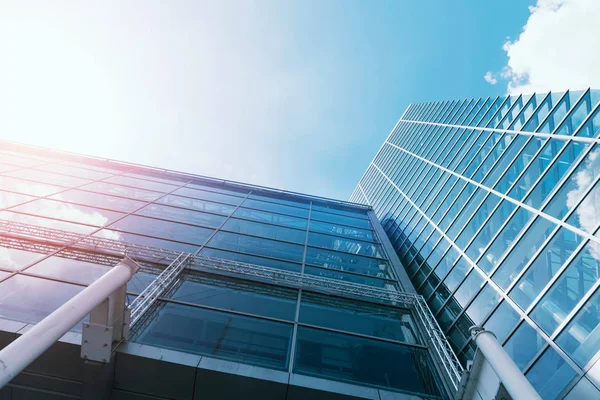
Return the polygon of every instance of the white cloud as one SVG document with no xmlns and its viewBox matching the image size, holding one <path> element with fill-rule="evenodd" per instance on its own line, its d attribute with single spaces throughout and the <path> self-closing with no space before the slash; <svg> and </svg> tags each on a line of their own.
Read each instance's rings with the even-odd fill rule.
<svg viewBox="0 0 600 400">
<path fill-rule="evenodd" d="M 508 64 L 501 73 L 502 78 L 509 79 L 508 92 L 512 94 L 551 91 L 560 91 L 568 89 L 600 88 L 600 53 L 597 48 L 600 31 L 600 0 L 538 0 L 537 6 L 530 7 L 531 14 L 518 39 L 512 42 L 508 41 L 503 47 L 509 58 Z"/>
<path fill-rule="evenodd" d="M 491 71 L 489 71 L 484 75 L 484 79 L 489 83 L 493 85 L 494 85 L 498 82 L 496 78 L 494 76 Z"/>
</svg>

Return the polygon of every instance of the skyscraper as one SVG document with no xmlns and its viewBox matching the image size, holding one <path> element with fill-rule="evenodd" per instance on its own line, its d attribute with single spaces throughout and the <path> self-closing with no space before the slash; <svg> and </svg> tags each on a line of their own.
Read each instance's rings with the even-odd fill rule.
<svg viewBox="0 0 600 400">
<path fill-rule="evenodd" d="M 84 319 L 0 391 L 0 399 L 68 399 L 77 398 L 150 399 L 292 399 L 313 398 L 432 399 L 451 398 L 458 388 L 462 369 L 423 300 L 415 291 L 371 207 L 367 206 L 160 169 L 0 142 L 0 349 L 10 343 L 102 277 L 126 256 L 142 266 L 123 290 L 130 305 L 104 317 L 107 325 L 97 325 L 98 315 Z M 111 343 L 97 339 L 110 330 L 120 338 Z"/>
<path fill-rule="evenodd" d="M 600 234 L 600 138 L 600 91 L 586 90 L 554 93 L 414 104 L 406 110 L 366 170 L 349 200 L 372 206 L 417 291 L 424 296 L 463 365 L 473 358 L 475 347 L 467 332 L 472 325 L 482 325 L 494 333 L 543 398 L 600 398 L 600 290 Z"/>
</svg>

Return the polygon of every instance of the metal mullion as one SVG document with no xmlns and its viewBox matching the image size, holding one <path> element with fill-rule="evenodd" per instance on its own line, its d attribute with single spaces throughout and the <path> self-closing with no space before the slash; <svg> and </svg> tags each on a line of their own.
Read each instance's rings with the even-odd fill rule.
<svg viewBox="0 0 600 400">
<path fill-rule="evenodd" d="M 170 298 L 162 297 L 158 297 L 157 300 L 162 302 L 175 304 L 193 308 L 204 309 L 226 313 L 245 317 L 256 318 L 256 319 L 265 320 L 291 325 L 295 322 L 289 320 L 257 314 L 240 311 L 232 309 L 225 309 L 220 307 L 210 306 L 208 305 L 190 302 Z M 276 298 L 276 296 L 272 296 Z"/>
<path fill-rule="evenodd" d="M 479 98 L 479 100 L 483 100 L 481 104 L 481 105 L 475 107 L 470 111 L 468 115 L 464 116 L 466 117 L 461 120 L 456 122 L 460 125 L 469 125 L 469 124 L 484 108 L 488 103 L 490 99 L 490 97 L 486 97 L 484 101 L 483 98 Z"/>
<path fill-rule="evenodd" d="M 433 111 L 434 112 L 429 113 L 424 120 L 428 120 L 434 118 L 438 115 L 443 112 L 443 110 L 447 107 L 450 102 L 448 101 L 442 101 L 440 102 L 433 102 L 436 106 Z"/>
<path fill-rule="evenodd" d="M 403 118 L 412 105 L 411 103 L 408 108 L 404 111 L 400 118 L 396 123 L 386 138 L 386 141 L 390 139 L 393 134 L 394 134 L 401 123 L 403 121 L 404 123 Z M 381 151 L 385 143 L 385 141 L 384 141 L 373 158 L 371 162 L 372 163 L 373 161 Z M 358 182 L 360 182 L 363 180 L 369 169 L 369 166 L 362 175 Z"/>
<path fill-rule="evenodd" d="M 548 282 L 542 289 L 538 295 L 534 298 L 532 302 L 525 311 L 528 314 L 532 312 L 535 307 L 543 297 L 551 288 L 554 283 L 559 279 L 568 268 L 576 257 L 580 255 L 583 250 L 590 242 L 589 240 L 583 240 L 573 251 L 571 255 L 564 261 L 557 271 L 551 278 Z M 599 222 L 594 228 L 593 232 L 596 232 L 600 226 Z M 528 267 L 532 264 L 530 263 L 525 267 Z M 523 274 L 517 278 L 521 278 Z"/>
<path fill-rule="evenodd" d="M 469 241 L 465 247 L 465 251 L 474 240 L 485 225 L 491 218 L 495 211 L 499 208 L 503 201 L 502 198 L 493 208 L 493 209 L 489 214 L 473 236 Z M 491 194 L 491 192 L 488 192 L 483 199 L 481 203 L 466 222 L 464 226 L 460 229 L 456 236 L 457 239 L 466 228 L 472 220 L 475 215 L 481 208 L 485 202 Z M 503 151 L 502 153 L 490 168 L 487 173 L 481 178 L 482 183 L 486 179 L 509 149 L 510 147 L 510 143 Z M 483 164 L 487 158 L 502 139 L 502 136 L 499 141 L 495 145 L 474 173 L 475 174 Z M 473 196 L 474 196 L 476 192 L 475 190 L 465 203 L 465 206 Z M 457 288 L 462 284 L 468 275 L 468 273 L 461 282 Z M 529 142 L 526 142 L 519 152 L 520 155 L 525 145 Z M 534 99 L 534 95 L 527 103 L 528 104 Z M 521 111 L 521 112 L 525 109 L 526 105 Z M 450 223 L 448 230 L 452 225 Z M 496 181 L 492 187 L 498 182 Z M 511 145 L 512 143 L 515 141 L 511 141 Z M 519 117 L 517 116 L 515 120 Z M 526 123 L 529 121 L 527 119 Z M 507 169 L 510 167 L 508 165 Z"/>
<path fill-rule="evenodd" d="M 581 374 L 582 372 L 581 368 L 568 357 L 565 352 L 556 345 L 545 332 L 542 331 L 528 315 L 524 313 L 516 303 L 492 280 L 487 275 L 478 265 L 472 261 L 468 255 L 446 236 L 437 225 L 436 225 L 424 214 L 423 214 L 429 221 L 441 234 L 459 254 L 461 256 L 470 264 L 471 270 L 475 269 L 492 288 L 520 315 L 522 320 L 524 320 L 547 342 L 555 349 L 576 372 Z M 388 179 L 383 172 L 380 169 L 379 171 L 386 179 Z M 400 189 L 396 189 L 404 196 L 405 196 Z"/>
<path fill-rule="evenodd" d="M 440 101 L 442 102 L 432 102 L 428 104 L 430 104 L 430 108 L 426 110 L 427 111 L 420 114 L 419 118 L 421 120 L 428 120 L 428 119 L 438 115 L 445 109 L 449 102 L 445 101 Z"/>
<path fill-rule="evenodd" d="M 476 115 L 471 118 L 471 120 L 467 121 L 465 125 L 464 121 L 461 125 L 465 126 L 463 125 L 469 126 L 473 128 L 477 128 L 479 123 L 483 120 L 493 106 L 498 102 L 501 97 L 500 96 L 496 96 L 491 102 L 485 110 L 480 110 Z M 503 103 L 506 100 L 502 100 Z M 482 115 L 480 113 L 483 111 Z"/>
<path fill-rule="evenodd" d="M 498 230 L 495 235 L 494 234 L 482 253 L 478 256 L 477 261 L 482 257 L 493 242 L 497 239 L 504 228 L 518 211 L 520 206 L 518 204 Z M 511 191 L 525 173 L 530 165 L 535 162 L 539 154 L 543 151 L 548 139 L 545 139 L 545 141 L 536 152 L 531 159 L 516 178 L 514 182 L 508 188 L 507 193 Z M 533 224 L 534 218 L 531 223 L 527 223 L 509 247 L 509 249 L 515 246 L 518 241 L 523 235 L 523 234 L 528 227 Z M 538 127 L 543 125 L 548 118 L 550 118 L 555 107 L 560 104 L 561 104 L 562 98 L 568 94 L 565 93 L 540 123 Z M 493 188 L 504 177 L 510 168 L 510 164 L 498 179 L 492 186 Z M 522 154 L 522 152 L 526 145 L 525 145 L 521 151 L 513 160 L 513 161 Z M 491 277 L 495 271 L 496 267 L 490 273 Z M 500 261 L 497 264 L 498 267 L 501 263 Z M 525 197 L 529 194 L 529 190 L 525 196 Z M 496 206 L 499 207 L 501 202 Z"/>
<path fill-rule="evenodd" d="M 447 110 L 451 108 L 452 101 L 438 101 L 434 103 L 437 105 L 435 112 L 429 113 L 429 115 L 426 115 L 424 119 L 422 120 L 431 120 L 439 117 L 444 114 Z"/>
<path fill-rule="evenodd" d="M 293 324 L 291 339 L 289 354 L 290 358 L 288 368 L 288 373 L 291 374 L 293 370 L 296 348 L 297 334 L 299 315 L 302 292 L 302 289 L 298 289 L 298 293 L 296 307 L 295 315 L 294 319 Z M 288 381 L 289 383 L 289 376 Z"/>
<path fill-rule="evenodd" d="M 504 116 L 501 117 L 501 118 L 494 128 L 496 128 L 500 126 L 511 114 L 513 110 L 518 106 L 516 105 L 520 103 L 519 102 L 523 103 L 523 95 L 517 95 L 517 98 L 509 108 Z M 519 111 L 520 114 L 520 112 L 524 108 L 524 104 Z M 509 125 L 513 122 L 511 121 L 510 120 Z"/>
<path fill-rule="evenodd" d="M 553 283 L 559 278 L 571 262 L 590 241 L 589 239 L 584 239 L 561 266 L 541 291 L 534 299 L 530 306 L 525 311 L 528 313 L 532 311 L 535 306 L 543 296 L 550 288 Z M 536 260 L 554 238 L 560 230 L 561 226 L 556 226 L 554 230 L 549 235 L 529 261 L 528 261 L 512 283 L 508 286 L 506 292 L 508 293 L 516 285 L 519 280 Z M 600 179 L 600 175 L 598 175 L 584 193 L 575 206 L 571 208 L 563 218 L 565 222 L 575 211 L 580 204 L 584 201 L 586 196 L 591 192 L 596 184 Z M 592 231 L 592 236 L 600 226 L 599 222 Z"/>
<path fill-rule="evenodd" d="M 74 189 L 78 189 L 83 186 L 93 183 L 100 182 L 111 177 L 123 175 L 122 174 L 116 174 L 97 180 L 89 180 L 89 181 L 73 187 L 67 187 L 60 185 L 51 185 L 54 186 L 61 187 L 64 189 L 57 192 L 51 193 L 47 195 L 43 196 L 35 196 L 27 195 L 35 198 L 11 206 L 5 207 L 0 209 L 0 211 L 4 211 L 30 203 L 38 200 L 47 199 L 51 196 L 63 193 L 69 190 Z M 19 178 L 14 179 L 29 181 L 28 180 Z M 45 183 L 34 181 L 30 181 L 38 183 L 43 184 Z M 62 202 L 59 199 L 58 202 Z"/>
<path fill-rule="evenodd" d="M 302 295 L 302 289 L 299 289 L 298 294 L 293 329 L 290 350 L 290 360 L 288 372 L 291 374 L 293 370 L 296 348 L 297 334 L 299 318 L 300 307 Z M 307 253 L 309 232 L 310 228 L 310 220 L 312 209 L 312 200 L 309 204 L 309 210 L 308 221 L 306 230 L 304 247 L 301 266 L 301 275 L 305 274 L 306 257 Z"/>
<path fill-rule="evenodd" d="M 351 336 L 364 338 L 380 342 L 390 343 L 393 344 L 410 347 L 424 350 L 428 350 L 429 347 L 420 344 L 404 342 L 386 338 L 369 335 L 360 333 L 342 330 L 323 326 L 310 324 L 306 323 L 298 323 L 299 327 L 300 326 L 311 328 L 324 331 L 332 332 L 346 335 Z M 410 313 L 411 318 L 414 316 Z"/>
<path fill-rule="evenodd" d="M 429 103 L 425 103 L 425 105 L 419 114 L 419 118 L 422 120 L 426 120 L 430 115 L 434 114 L 437 109 L 439 105 L 439 102 L 427 102 Z"/>
<path fill-rule="evenodd" d="M 463 115 L 469 107 L 474 101 L 476 99 L 472 98 L 469 100 L 470 99 L 465 99 L 465 103 L 464 101 L 463 104 L 466 103 L 464 107 L 459 108 L 457 112 L 450 118 L 448 119 L 449 123 L 451 120 L 452 122 L 456 121 L 459 117 Z"/>
<path fill-rule="evenodd" d="M 66 249 L 69 246 L 57 246 L 59 247 L 56 251 L 46 254 L 40 259 L 26 265 L 19 270 L 6 277 L 5 280 L 14 276 L 38 263 L 47 259 L 53 256 Z M 125 173 L 125 171 L 118 174 L 111 175 L 100 179 L 98 179 L 91 182 L 99 182 L 112 176 L 117 176 L 121 175 Z M 86 235 L 87 238 L 92 235 L 102 229 L 102 227 Z M 143 207 L 144 207 L 148 204 L 146 201 Z M 46 196 L 35 199 L 39 199 L 47 197 Z M 77 223 L 75 225 L 83 225 Z M 53 193 L 53 194 L 47 196 L 53 195 L 57 193 Z M 64 191 L 58 192 L 58 193 L 61 193 Z M 65 190 L 71 190 L 70 189 Z M 89 183 L 84 183 L 87 184 Z M 21 203 L 24 204 L 26 203 Z"/>
<path fill-rule="evenodd" d="M 463 105 L 468 104 L 468 99 L 463 99 L 461 102 L 460 100 L 456 103 L 460 103 L 460 105 L 454 109 L 453 109 L 451 113 L 447 114 L 442 120 L 443 121 L 447 121 L 452 120 L 452 119 L 458 112 L 462 111 L 462 109 Z"/>
<path fill-rule="evenodd" d="M 560 220 L 522 202 L 514 199 L 495 190 L 457 173 L 446 168 L 439 166 L 438 167 L 455 176 L 461 179 L 476 186 L 492 193 L 503 199 L 504 199 L 516 205 L 548 220 L 586 238 L 591 239 L 596 242 L 600 243 L 600 239 L 593 236 L 586 232 L 567 224 Z M 545 202 L 542 205 L 542 209 L 549 199 L 547 198 Z M 585 154 L 580 158 L 579 162 L 584 158 Z M 416 158 L 420 156 L 412 155 Z M 557 190 L 556 186 L 553 190 Z M 406 151 L 403 148 L 402 151 Z M 425 160 L 427 162 L 431 162 L 426 160 Z"/>
<path fill-rule="evenodd" d="M 157 199 L 153 201 L 147 203 L 135 210 L 129 213 L 124 213 L 124 215 L 105 227 L 101 227 L 85 235 L 85 237 L 90 237 L 98 232 L 119 221 L 131 215 L 137 211 L 145 207 L 150 204 L 154 203 Z M 24 267 L 20 271 L 16 271 L 16 273 L 23 271 L 42 261 L 55 255 L 69 247 L 69 244 L 60 248 L 53 253 L 51 253 L 29 265 Z M 128 171 L 123 171 L 122 173 L 114 175 L 112 176 L 120 176 Z M 109 177 L 107 177 L 94 181 L 97 182 L 102 181 Z M 185 183 L 179 187 L 175 188 L 175 191 L 187 183 Z M 160 199 L 168 194 L 164 194 L 165 195 L 158 198 Z"/>
</svg>

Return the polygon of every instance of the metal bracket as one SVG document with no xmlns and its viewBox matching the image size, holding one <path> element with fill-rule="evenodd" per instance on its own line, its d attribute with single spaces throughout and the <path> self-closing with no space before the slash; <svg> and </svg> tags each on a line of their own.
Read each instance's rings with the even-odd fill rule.
<svg viewBox="0 0 600 400">
<path fill-rule="evenodd" d="M 81 355 L 83 359 L 88 360 L 106 363 L 110 362 L 112 347 L 113 328 L 102 325 L 86 323 L 83 324 L 83 338 L 81 348 Z"/>
</svg>

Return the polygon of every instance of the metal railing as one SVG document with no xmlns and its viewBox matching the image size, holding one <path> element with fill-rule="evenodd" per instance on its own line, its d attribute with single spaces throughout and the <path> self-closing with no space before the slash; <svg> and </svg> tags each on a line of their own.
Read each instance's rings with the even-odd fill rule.
<svg viewBox="0 0 600 400">
<path fill-rule="evenodd" d="M 138 321 L 160 295 L 177 280 L 184 268 L 199 270 L 225 275 L 232 275 L 258 281 L 340 296 L 387 303 L 410 308 L 415 315 L 426 336 L 427 341 L 432 348 L 453 386 L 458 389 L 463 369 L 422 296 L 390 289 L 380 288 L 318 276 L 304 275 L 298 272 L 272 268 L 259 265 L 192 254 L 131 243 L 122 242 L 118 240 L 96 237 L 10 221 L 0 220 L 0 246 L 22 249 L 45 254 L 62 249 L 57 256 L 108 265 L 112 265 L 125 255 L 139 262 L 147 262 L 165 265 L 159 276 L 145 289 L 131 305 L 132 315 L 132 324 Z"/>
</svg>

